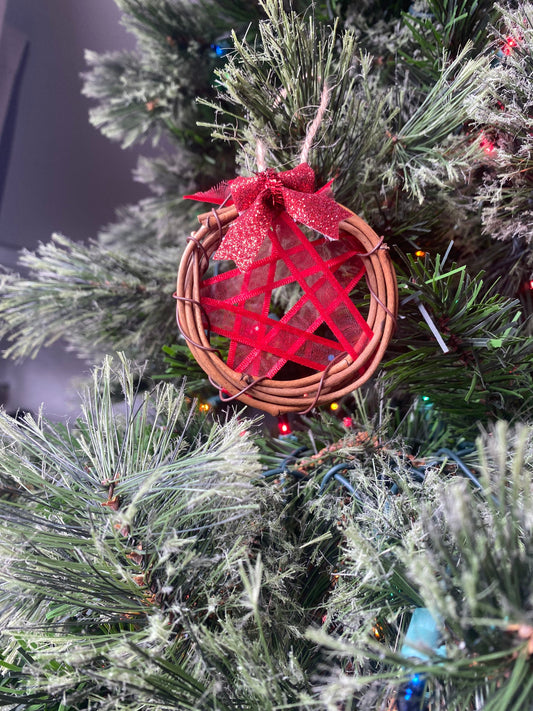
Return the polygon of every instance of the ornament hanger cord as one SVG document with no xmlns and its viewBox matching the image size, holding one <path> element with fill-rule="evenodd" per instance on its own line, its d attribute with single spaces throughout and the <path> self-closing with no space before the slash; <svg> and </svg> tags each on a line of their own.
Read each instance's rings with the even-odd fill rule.
<svg viewBox="0 0 533 711">
<path fill-rule="evenodd" d="M 326 83 L 325 83 L 322 90 L 320 102 L 317 113 L 313 121 L 308 128 L 306 134 L 300 157 L 300 163 L 305 163 L 307 162 L 310 150 L 319 127 L 326 112 L 330 96 L 330 90 Z"/>
<path fill-rule="evenodd" d="M 308 127 L 300 155 L 300 164 L 307 162 L 316 134 L 326 112 L 331 93 L 329 86 L 325 83 L 321 93 L 321 97 L 316 116 Z M 259 172 L 263 172 L 267 169 L 265 145 L 259 138 L 256 144 L 256 164 Z"/>
</svg>

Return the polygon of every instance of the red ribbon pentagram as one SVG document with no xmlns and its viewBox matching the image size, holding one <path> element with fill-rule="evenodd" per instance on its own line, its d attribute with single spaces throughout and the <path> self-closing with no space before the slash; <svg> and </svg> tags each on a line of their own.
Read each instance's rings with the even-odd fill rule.
<svg viewBox="0 0 533 711">
<path fill-rule="evenodd" d="M 231 339 L 227 365 L 237 371 L 256 377 L 264 376 L 272 378 L 288 360 L 321 371 L 339 354 L 347 353 L 354 361 L 374 334 L 350 298 L 350 293 L 364 274 L 364 265 L 358 255 L 360 248 L 349 240 L 331 241 L 320 238 L 311 242 L 284 211 L 272 220 L 268 239 L 264 241 L 256 258 L 245 273 L 235 269 L 208 279 L 202 283 L 201 302 L 209 316 L 211 331 Z M 294 282 L 299 285 L 301 294 L 295 304 L 278 320 L 271 315 L 271 304 L 273 291 Z M 315 333 L 325 327 L 326 336 Z"/>
</svg>

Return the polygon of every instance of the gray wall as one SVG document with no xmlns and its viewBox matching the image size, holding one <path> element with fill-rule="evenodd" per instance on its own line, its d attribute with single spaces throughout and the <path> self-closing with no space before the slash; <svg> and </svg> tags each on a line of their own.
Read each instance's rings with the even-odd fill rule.
<svg viewBox="0 0 533 711">
<path fill-rule="evenodd" d="M 101 52 L 134 46 L 134 40 L 119 23 L 120 13 L 112 0 L 8 0 L 5 21 L 28 38 L 28 47 L 20 82 L 15 115 L 11 114 L 12 124 L 9 164 L 1 166 L 6 181 L 0 205 L 0 263 L 13 268 L 18 248 L 35 248 L 39 242 L 46 242 L 54 231 L 77 240 L 85 240 L 96 235 L 100 227 L 114 219 L 114 211 L 119 205 L 134 202 L 146 194 L 145 188 L 133 182 L 130 172 L 136 163 L 137 154 L 107 140 L 88 123 L 89 100 L 82 96 L 80 73 L 85 70 L 83 55 L 85 48 Z M 19 365 L 0 360 L 0 382 L 10 384 L 7 409 L 24 408 L 37 409 L 41 402 L 45 402 L 45 411 L 51 418 L 62 418 L 76 406 L 77 398 L 71 399 L 71 378 L 87 370 L 87 366 L 59 345 L 43 351 L 36 359 Z"/>
</svg>

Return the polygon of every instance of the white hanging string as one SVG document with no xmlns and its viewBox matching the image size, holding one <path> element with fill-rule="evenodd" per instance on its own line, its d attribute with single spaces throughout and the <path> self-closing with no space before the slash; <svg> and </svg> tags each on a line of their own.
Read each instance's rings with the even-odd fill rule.
<svg viewBox="0 0 533 711">
<path fill-rule="evenodd" d="M 331 92 L 327 84 L 325 83 L 322 90 L 320 103 L 318 107 L 317 113 L 313 121 L 308 127 L 300 156 L 300 163 L 304 163 L 308 161 L 308 156 L 318 129 L 324 117 L 328 105 Z"/>
<path fill-rule="evenodd" d="M 262 172 L 266 170 L 265 147 L 263 142 L 258 138 L 256 145 L 256 163 L 258 172 Z"/>
<path fill-rule="evenodd" d="M 331 91 L 327 84 L 324 84 L 321 94 L 320 102 L 315 117 L 307 129 L 300 156 L 300 163 L 307 162 L 312 145 L 325 114 L 330 99 Z M 258 172 L 262 172 L 266 170 L 266 156 L 265 145 L 259 138 L 256 143 L 256 163 Z"/>
</svg>

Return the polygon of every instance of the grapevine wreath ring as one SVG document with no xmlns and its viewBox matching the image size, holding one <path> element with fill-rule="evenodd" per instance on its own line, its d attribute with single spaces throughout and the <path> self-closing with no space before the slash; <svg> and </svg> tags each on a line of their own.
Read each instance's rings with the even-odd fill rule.
<svg viewBox="0 0 533 711">
<path fill-rule="evenodd" d="M 201 228 L 190 236 L 179 267 L 176 294 L 176 313 L 178 326 L 193 355 L 212 383 L 219 390 L 222 401 L 239 400 L 248 405 L 265 411 L 275 416 L 291 412 L 307 413 L 316 406 L 326 404 L 338 399 L 361 386 L 372 376 L 384 354 L 396 325 L 398 295 L 396 279 L 387 247 L 369 225 L 352 212 L 338 224 L 344 238 L 353 239 L 362 250 L 358 255 L 364 262 L 366 283 L 371 296 L 366 321 L 373 334 L 356 358 L 341 352 L 322 371 L 294 380 L 278 380 L 264 376 L 256 377 L 234 370 L 226 364 L 218 350 L 211 345 L 209 318 L 202 304 L 201 281 L 209 266 L 211 256 L 215 253 L 227 231 L 240 214 L 234 204 L 198 216 Z"/>
</svg>

